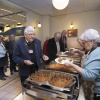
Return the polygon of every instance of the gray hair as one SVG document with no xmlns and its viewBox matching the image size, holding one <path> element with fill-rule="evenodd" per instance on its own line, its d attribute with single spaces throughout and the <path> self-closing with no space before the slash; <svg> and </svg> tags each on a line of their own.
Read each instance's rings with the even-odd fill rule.
<svg viewBox="0 0 100 100">
<path fill-rule="evenodd" d="M 93 40 L 96 42 L 98 42 L 100 38 L 100 35 L 97 33 L 99 32 L 93 29 L 89 29 L 87 30 L 83 33 L 82 40 L 88 41 Z"/>
<path fill-rule="evenodd" d="M 81 34 L 79 38 L 80 40 L 84 40 L 84 34 Z"/>
<path fill-rule="evenodd" d="M 55 32 L 54 35 L 54 37 L 59 36 L 61 36 L 61 33 L 59 32 Z"/>
<path fill-rule="evenodd" d="M 31 26 L 27 26 L 24 30 L 24 34 L 30 33 L 34 32 L 34 28 Z"/>
</svg>

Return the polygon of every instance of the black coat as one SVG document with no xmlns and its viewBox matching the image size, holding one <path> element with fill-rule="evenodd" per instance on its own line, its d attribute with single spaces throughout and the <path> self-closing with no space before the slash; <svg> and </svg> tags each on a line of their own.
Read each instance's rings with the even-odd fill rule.
<svg viewBox="0 0 100 100">
<path fill-rule="evenodd" d="M 27 44 L 24 38 L 20 38 L 20 39 L 16 41 L 14 50 L 13 54 L 13 58 L 14 62 L 16 62 L 19 66 L 19 74 L 20 76 L 24 76 L 28 77 L 30 74 L 30 67 L 24 64 L 24 60 L 30 60 L 31 62 L 31 57 L 28 51 L 29 49 Z M 41 47 L 41 41 L 35 38 L 34 41 L 35 46 L 36 60 L 38 67 L 41 67 L 40 57 L 41 59 L 43 57 L 43 55 Z"/>
<path fill-rule="evenodd" d="M 56 53 L 57 55 L 57 48 L 56 43 L 54 38 L 50 39 L 48 42 L 48 46 L 47 44 L 48 48 L 47 46 L 48 51 L 49 61 L 50 62 L 56 58 L 57 58 Z M 64 52 L 64 47 L 62 43 L 63 42 L 59 42 L 60 46 L 60 51 Z"/>
<path fill-rule="evenodd" d="M 64 47 L 64 51 L 65 49 L 66 47 L 67 49 L 67 43 L 64 43 L 64 41 L 67 41 L 67 37 L 65 36 L 61 36 L 60 41 L 61 42 L 63 47 Z"/>
</svg>

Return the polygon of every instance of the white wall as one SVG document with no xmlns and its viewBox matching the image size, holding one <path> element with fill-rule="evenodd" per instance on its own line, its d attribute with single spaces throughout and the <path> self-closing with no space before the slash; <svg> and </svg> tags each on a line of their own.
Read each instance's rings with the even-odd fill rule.
<svg viewBox="0 0 100 100">
<path fill-rule="evenodd" d="M 52 23 L 51 28 L 52 26 L 52 33 L 54 33 L 50 35 L 54 36 L 53 35 L 56 31 L 60 31 L 60 32 L 64 29 L 68 30 L 69 28 L 70 30 L 70 25 L 72 21 L 74 25 L 75 30 L 76 29 L 78 29 L 78 36 L 80 36 L 80 34 L 81 34 L 87 29 L 91 28 L 96 29 L 100 34 L 100 10 L 96 10 L 98 11 L 94 11 L 79 13 L 66 15 L 60 16 L 52 17 Z M 69 48 L 72 47 L 79 47 L 79 46 L 76 40 L 78 38 L 74 37 L 72 38 L 68 38 L 68 43 L 67 43 Z"/>
<path fill-rule="evenodd" d="M 50 16 L 42 16 L 33 12 L 29 11 L 26 13 L 27 17 L 27 25 L 31 25 L 32 26 L 37 28 L 35 28 L 36 37 L 35 35 L 35 37 L 41 40 L 43 46 L 44 41 L 45 41 L 47 36 L 50 36 L 51 38 L 51 31 L 52 33 L 51 24 L 52 21 Z M 36 26 L 36 22 L 39 21 L 41 23 L 42 27 L 41 28 L 36 27 Z"/>
<path fill-rule="evenodd" d="M 30 11 L 29 11 L 26 13 L 27 17 L 27 27 L 28 25 L 31 26 L 36 27 L 35 29 L 35 33 L 36 35 L 34 36 L 42 41 L 44 40 L 42 39 L 43 37 L 43 28 L 42 30 L 43 25 L 41 28 L 39 28 L 36 26 L 36 22 L 39 21 L 42 25 L 42 16 Z"/>
<path fill-rule="evenodd" d="M 43 28 L 43 38 L 42 38 L 44 43 L 44 41 L 45 41 L 47 36 L 49 36 L 50 37 L 52 29 L 51 28 L 51 23 L 52 21 L 50 16 L 43 16 L 43 26 L 42 24 Z"/>
<path fill-rule="evenodd" d="M 87 29 L 91 28 L 96 29 L 100 34 L 100 10 L 96 10 L 98 11 L 94 11 L 79 13 L 66 15 L 60 16 L 51 17 L 49 16 L 42 16 L 32 12 L 27 12 L 27 25 L 33 25 L 31 26 L 36 27 L 36 21 L 41 21 L 39 22 L 43 25 L 42 26 L 41 28 L 37 28 L 35 29 L 36 37 L 42 41 L 42 45 L 45 40 L 46 36 L 50 35 L 48 36 L 53 37 L 53 35 L 56 31 L 60 31 L 60 32 L 64 29 L 68 30 L 69 28 L 70 30 L 70 25 L 72 21 L 74 25 L 75 30 L 76 29 L 78 29 L 78 36 L 80 36 L 80 34 L 81 34 Z M 77 37 L 75 37 L 69 38 L 68 36 L 68 43 L 67 43 L 69 48 L 72 47 L 80 47 L 78 43 L 77 42 Z"/>
</svg>

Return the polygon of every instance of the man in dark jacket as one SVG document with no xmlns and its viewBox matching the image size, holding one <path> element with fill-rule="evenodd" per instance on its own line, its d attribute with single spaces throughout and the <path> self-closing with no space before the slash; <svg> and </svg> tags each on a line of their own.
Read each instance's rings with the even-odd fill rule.
<svg viewBox="0 0 100 100">
<path fill-rule="evenodd" d="M 54 38 L 50 39 L 48 42 L 48 53 L 49 59 L 48 63 L 52 61 L 56 58 L 58 57 L 60 52 L 64 52 L 64 46 L 63 46 L 61 41 L 60 40 L 61 36 L 60 32 L 56 32 L 54 35 Z"/>
<path fill-rule="evenodd" d="M 67 36 L 67 32 L 68 31 L 64 30 L 61 32 L 61 36 L 60 41 L 62 44 L 63 47 L 64 45 L 64 49 L 66 52 L 67 48 L 67 39 L 66 34 Z"/>
<path fill-rule="evenodd" d="M 40 58 L 45 59 L 43 60 L 48 60 L 48 57 L 44 55 L 43 55 L 41 47 L 41 41 L 35 38 L 34 35 L 35 35 L 34 30 L 32 26 L 27 26 L 24 31 L 24 37 L 19 39 L 17 42 L 16 40 L 16 42 L 13 55 L 13 59 L 17 64 L 18 62 L 19 68 L 19 73 L 21 81 L 21 83 L 23 83 L 25 79 L 29 77 L 29 75 L 30 75 L 40 68 L 41 67 Z"/>
<path fill-rule="evenodd" d="M 13 73 L 14 72 L 18 72 L 16 69 L 16 64 L 13 60 L 12 58 L 14 46 L 15 46 L 15 36 L 16 35 L 12 34 L 10 35 L 9 36 L 9 40 L 10 41 L 6 42 L 7 53 L 8 51 L 10 62 L 10 70 L 11 76 Z"/>
</svg>

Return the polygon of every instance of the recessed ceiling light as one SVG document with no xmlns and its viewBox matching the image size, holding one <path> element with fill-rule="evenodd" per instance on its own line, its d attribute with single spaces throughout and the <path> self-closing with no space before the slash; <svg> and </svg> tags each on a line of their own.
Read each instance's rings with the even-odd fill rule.
<svg viewBox="0 0 100 100">
<path fill-rule="evenodd" d="M 12 13 L 14 12 L 4 9 L 0 8 L 1 10 Z"/>
<path fill-rule="evenodd" d="M 2 19 L 9 20 L 11 19 L 6 18 L 2 18 Z"/>
<path fill-rule="evenodd" d="M 20 16 L 25 17 L 27 17 L 21 14 L 18 14 Z"/>
<path fill-rule="evenodd" d="M 10 20 L 13 21 L 17 22 L 17 20 Z"/>
</svg>

